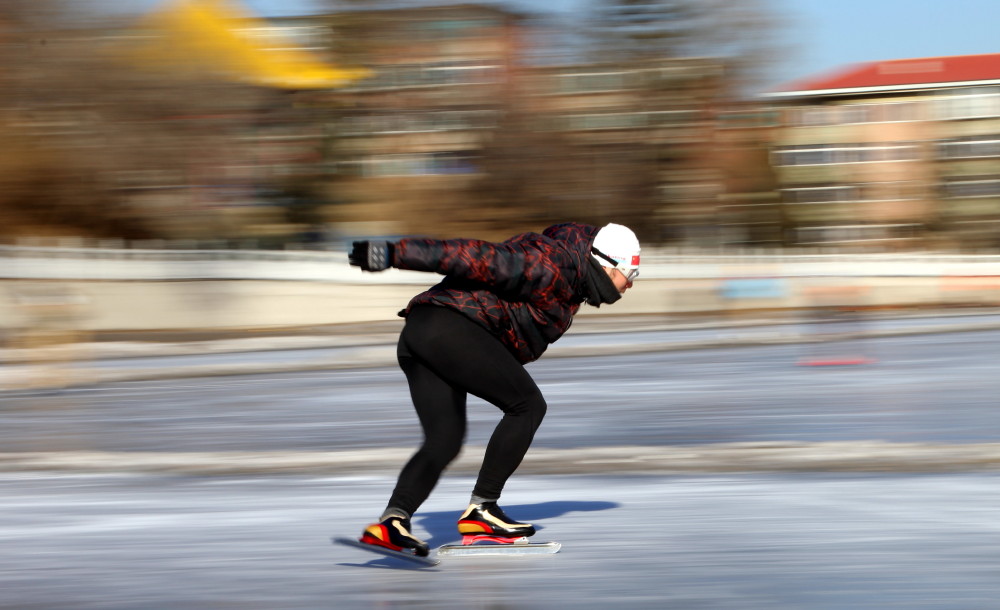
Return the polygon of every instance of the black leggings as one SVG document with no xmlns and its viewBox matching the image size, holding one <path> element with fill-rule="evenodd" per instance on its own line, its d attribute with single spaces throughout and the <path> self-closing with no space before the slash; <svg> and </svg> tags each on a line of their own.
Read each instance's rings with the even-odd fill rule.
<svg viewBox="0 0 1000 610">
<path fill-rule="evenodd" d="M 398 342 L 398 361 L 407 378 L 413 403 L 424 433 L 424 443 L 402 470 L 387 507 L 401 509 L 412 515 L 428 497 L 448 464 L 458 456 L 465 438 L 467 425 L 466 400 L 470 393 L 498 407 L 504 414 L 494 431 L 488 444 L 473 494 L 488 499 L 499 498 L 506 482 L 520 464 L 548 407 L 536 384 L 525 369 L 499 340 L 478 324 L 453 310 L 437 306 L 421 306 L 412 308 Z"/>
</svg>

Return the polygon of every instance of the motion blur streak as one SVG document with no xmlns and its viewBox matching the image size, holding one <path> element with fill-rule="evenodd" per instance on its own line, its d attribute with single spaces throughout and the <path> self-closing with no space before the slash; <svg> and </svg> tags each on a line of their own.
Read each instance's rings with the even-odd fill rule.
<svg viewBox="0 0 1000 610">
<path fill-rule="evenodd" d="M 1000 295 L 998 134 L 999 57 L 883 58 L 752 98 L 754 78 L 780 56 L 778 20 L 765 0 L 596 1 L 571 28 L 507 5 L 322 2 L 316 15 L 260 18 L 234 0 L 165 0 L 140 17 L 95 12 L 71 0 L 5 0 L 0 13 L 0 410 L 0 546 L 0 606 L 57 608 L 263 607 L 716 608 L 992 607 L 1000 596 L 996 510 L 1000 451 L 995 363 Z M 642 274 L 616 308 L 588 309 L 532 369 L 550 407 L 531 451 L 506 490 L 503 506 L 564 548 L 546 559 L 447 561 L 434 571 L 415 572 L 329 544 L 329 537 L 355 535 L 380 512 L 397 470 L 421 439 L 395 352 L 400 308 L 433 278 L 392 270 L 376 276 L 348 266 L 345 250 L 354 239 L 423 235 L 496 239 L 566 221 L 633 226 L 642 242 Z M 493 407 L 470 399 L 468 444 L 413 525 L 434 546 L 456 539 L 455 520 L 468 499 L 471 469 L 499 415 Z"/>
</svg>

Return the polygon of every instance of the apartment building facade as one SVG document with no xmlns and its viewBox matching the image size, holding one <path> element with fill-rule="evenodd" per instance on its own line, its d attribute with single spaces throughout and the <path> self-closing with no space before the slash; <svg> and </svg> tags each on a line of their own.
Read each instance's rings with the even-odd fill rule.
<svg viewBox="0 0 1000 610">
<path fill-rule="evenodd" d="M 481 172 L 479 157 L 499 119 L 498 113 L 511 93 L 521 51 L 519 37 L 521 17 L 515 13 L 478 5 L 341 12 L 310 18 L 332 30 L 334 51 L 344 60 L 365 65 L 373 72 L 371 77 L 329 94 L 331 147 L 327 152 L 334 184 L 330 193 L 339 202 L 330 220 L 337 224 L 361 224 L 357 231 L 386 234 L 442 232 L 450 224 L 462 224 L 467 218 L 448 214 L 449 209 L 461 210 L 471 184 Z"/>
<path fill-rule="evenodd" d="M 775 130 L 771 162 L 777 172 L 782 204 L 789 222 L 788 242 L 799 245 L 888 249 L 926 249 L 971 250 L 1000 248 L 1000 54 L 881 61 L 850 67 L 834 74 L 794 82 L 765 96 L 781 116 L 781 127 Z"/>
<path fill-rule="evenodd" d="M 573 197 L 599 216 L 643 227 L 644 237 L 660 241 L 699 241 L 705 234 L 704 228 L 715 223 L 716 203 L 723 183 L 714 142 L 716 100 L 723 68 L 714 58 L 674 58 L 606 64 L 564 65 L 532 69 L 527 75 L 525 102 L 537 129 L 557 132 L 584 170 L 576 184 L 560 195 Z"/>
<path fill-rule="evenodd" d="M 722 71 L 713 59 L 674 59 L 626 64 L 542 65 L 533 62 L 538 24 L 526 15 L 485 5 L 470 4 L 371 11 L 353 11 L 275 22 L 288 26 L 324 25 L 330 32 L 334 64 L 366 66 L 374 74 L 345 88 L 310 97 L 333 110 L 328 130 L 332 145 L 327 151 L 332 177 L 331 197 L 339 201 L 328 218 L 334 224 L 358 224 L 357 230 L 387 234 L 416 233 L 489 235 L 489 231 L 529 230 L 551 220 L 642 222 L 648 235 L 660 239 L 659 226 L 708 225 L 718 190 L 712 155 L 703 148 L 712 142 L 711 101 Z"/>
</svg>

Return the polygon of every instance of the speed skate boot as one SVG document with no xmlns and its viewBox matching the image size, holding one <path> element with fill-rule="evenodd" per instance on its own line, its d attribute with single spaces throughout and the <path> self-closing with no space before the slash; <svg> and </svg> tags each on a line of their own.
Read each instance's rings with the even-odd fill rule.
<svg viewBox="0 0 1000 610">
<path fill-rule="evenodd" d="M 508 517 L 500 508 L 495 501 L 478 504 L 470 504 L 458 521 L 458 532 L 463 535 L 462 544 L 468 545 L 483 541 L 505 544 L 513 543 L 517 540 L 534 535 L 536 531 L 532 524 L 519 523 Z"/>
<path fill-rule="evenodd" d="M 407 552 L 406 549 L 410 549 L 416 556 L 425 557 L 429 555 L 429 544 L 417 538 L 410 533 L 410 520 L 395 516 L 390 516 L 382 521 L 368 526 L 359 541 L 363 543 L 383 547 L 394 551 Z"/>
</svg>

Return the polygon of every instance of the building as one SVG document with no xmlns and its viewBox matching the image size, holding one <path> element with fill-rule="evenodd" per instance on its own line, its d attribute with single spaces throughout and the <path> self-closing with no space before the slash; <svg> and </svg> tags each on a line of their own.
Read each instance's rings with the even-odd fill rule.
<svg viewBox="0 0 1000 610">
<path fill-rule="evenodd" d="M 563 184 L 563 191 L 549 195 L 554 198 L 570 198 L 593 213 L 592 223 L 611 218 L 638 228 L 644 239 L 692 243 L 704 241 L 706 229 L 716 223 L 716 205 L 722 184 L 714 141 L 714 109 L 723 71 L 715 58 L 675 58 L 614 63 L 552 66 L 530 70 L 525 87 L 525 103 L 537 130 L 556 133 L 575 162 L 577 181 Z"/>
<path fill-rule="evenodd" d="M 717 245 L 727 247 L 779 248 L 785 244 L 788 229 L 777 183 L 776 173 L 771 163 L 772 144 L 781 128 L 779 111 L 763 107 L 755 101 L 747 100 L 737 103 L 731 103 L 715 117 L 715 157 L 721 179 L 721 186 L 717 204 Z"/>
<path fill-rule="evenodd" d="M 386 233 L 496 233 L 534 229 L 547 222 L 571 219 L 597 223 L 611 220 L 643 226 L 644 238 L 664 239 L 660 226 L 712 225 L 719 184 L 712 153 L 703 145 L 712 142 L 712 106 L 723 72 L 715 59 L 691 58 L 609 64 L 541 65 L 532 62 L 537 23 L 527 16 L 485 5 L 462 5 L 338 13 L 326 16 L 342 46 L 334 50 L 339 63 L 368 66 L 375 75 L 336 93 L 334 102 L 343 108 L 331 130 L 335 137 L 334 159 L 340 219 L 376 223 L 363 229 Z M 677 239 L 691 238 L 678 229 Z"/>
<path fill-rule="evenodd" d="M 313 18 L 333 30 L 334 55 L 372 69 L 373 76 L 330 95 L 330 106 L 337 109 L 329 130 L 331 136 L 330 159 L 335 185 L 330 191 L 338 203 L 330 220 L 336 224 L 361 223 L 359 231 L 388 234 L 448 232 L 450 223 L 461 225 L 476 213 L 468 198 L 471 185 L 482 172 L 481 153 L 514 91 L 522 51 L 520 15 L 479 4 L 344 12 Z"/>
<path fill-rule="evenodd" d="M 1000 245 L 1000 54 L 892 60 L 850 66 L 837 72 L 790 83 L 764 96 L 781 114 L 781 126 L 775 133 L 772 154 L 790 234 L 786 235 L 787 244 L 888 249 L 994 249 Z"/>
</svg>

